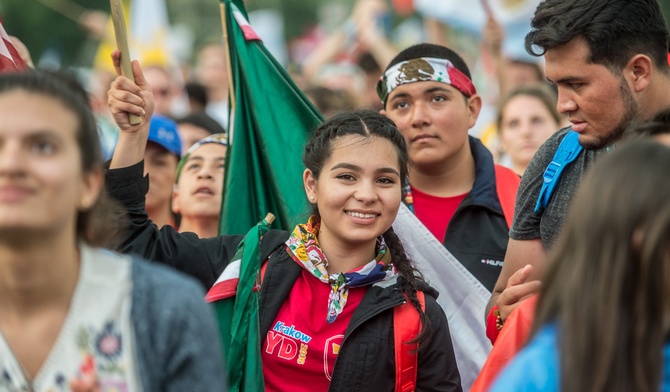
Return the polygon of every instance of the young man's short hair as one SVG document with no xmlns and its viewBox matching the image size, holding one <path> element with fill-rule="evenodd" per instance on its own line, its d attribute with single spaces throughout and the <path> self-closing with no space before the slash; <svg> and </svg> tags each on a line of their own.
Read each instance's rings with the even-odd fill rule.
<svg viewBox="0 0 670 392">
<path fill-rule="evenodd" d="M 669 34 L 664 18 L 657 0 L 545 0 L 537 8 L 531 23 L 532 31 L 526 36 L 525 43 L 526 50 L 532 55 L 541 56 L 549 50 L 568 43 L 575 38 L 580 37 L 586 41 L 591 53 L 590 62 L 604 65 L 616 72 L 622 70 L 631 58 L 637 54 L 644 54 L 650 57 L 659 69 L 668 69 L 667 59 Z"/>
</svg>

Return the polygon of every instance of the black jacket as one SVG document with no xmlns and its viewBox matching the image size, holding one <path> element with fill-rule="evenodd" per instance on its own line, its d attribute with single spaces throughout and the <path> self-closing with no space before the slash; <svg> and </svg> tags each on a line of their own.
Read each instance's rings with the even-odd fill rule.
<svg viewBox="0 0 670 392">
<path fill-rule="evenodd" d="M 470 137 L 470 145 L 475 164 L 475 181 L 472 189 L 458 207 L 449 224 L 443 242 L 445 246 L 488 290 L 492 291 L 502 268 L 509 238 L 509 231 L 496 190 L 495 168 L 492 155 L 477 138 Z"/>
<path fill-rule="evenodd" d="M 143 163 L 122 169 L 108 170 L 106 174 L 107 188 L 113 198 L 117 199 L 126 209 L 130 222 L 119 250 L 138 254 L 146 258 L 170 265 L 198 279 L 206 289 L 211 287 L 233 256 L 242 236 L 224 236 L 202 240 L 192 233 L 177 233 L 173 228 L 166 226 L 160 230 L 148 220 L 144 207 L 144 197 L 148 188 L 148 178 L 142 177 Z M 395 384 L 395 367 L 393 341 L 393 308 L 404 303 L 405 299 L 398 281 L 392 284 L 370 286 L 355 311 L 346 332 L 335 366 L 329 391 L 393 391 Z M 420 289 L 426 294 L 426 313 L 432 325 L 432 339 L 426 347 L 418 352 L 419 368 L 417 379 L 417 390 L 428 391 L 461 391 L 460 378 L 456 364 L 446 316 L 435 300 L 437 292 L 424 283 Z M 269 259 L 260 294 L 260 331 L 262 338 L 266 336 L 281 306 L 288 296 L 293 285 L 302 271 L 301 267 L 291 259 L 284 244 L 289 233 L 280 231 L 270 231 L 264 235 L 261 245 L 261 257 Z"/>
</svg>

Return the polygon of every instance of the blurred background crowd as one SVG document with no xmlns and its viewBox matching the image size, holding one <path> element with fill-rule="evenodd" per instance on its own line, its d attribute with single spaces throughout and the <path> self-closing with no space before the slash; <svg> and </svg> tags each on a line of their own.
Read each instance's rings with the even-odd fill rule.
<svg viewBox="0 0 670 392">
<path fill-rule="evenodd" d="M 473 80 L 485 103 L 477 123 L 470 132 L 481 139 L 499 163 L 509 166 L 521 175 L 538 146 L 566 122 L 555 110 L 555 93 L 544 78 L 542 59 L 529 56 L 523 48 L 523 41 L 538 0 L 473 0 L 467 3 L 455 0 L 246 0 L 251 24 L 275 58 L 288 70 L 296 83 L 327 118 L 341 111 L 364 107 L 380 109 L 375 87 L 383 68 L 399 50 L 420 42 L 433 42 L 453 48 L 464 57 L 473 74 Z M 212 120 L 225 129 L 228 121 L 226 56 L 223 44 L 219 3 L 215 0 L 124 0 L 133 57 L 141 61 L 156 98 L 156 112 L 178 121 L 181 138 L 194 141 L 221 130 Z M 98 117 L 105 153 L 109 156 L 114 147 L 117 131 L 107 111 L 106 91 L 114 75 L 109 54 L 115 47 L 108 2 L 104 0 L 1 0 L 0 8 L 3 24 L 8 33 L 22 41 L 36 68 L 70 71 L 85 86 L 92 106 Z M 670 15 L 670 2 L 662 2 L 666 15 Z M 184 142 L 184 151 L 192 143 Z"/>
</svg>

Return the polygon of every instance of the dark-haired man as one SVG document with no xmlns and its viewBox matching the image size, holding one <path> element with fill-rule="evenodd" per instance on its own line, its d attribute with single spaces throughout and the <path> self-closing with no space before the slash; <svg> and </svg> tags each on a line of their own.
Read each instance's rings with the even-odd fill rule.
<svg viewBox="0 0 670 392">
<path fill-rule="evenodd" d="M 526 49 L 531 54 L 545 56 L 545 71 L 547 78 L 558 87 L 558 110 L 569 116 L 572 126 L 556 133 L 542 146 L 530 163 L 521 183 L 504 266 L 487 309 L 489 320 L 496 315 L 494 305 L 498 308 L 500 325 L 520 301 L 539 289 L 539 282 L 533 279 L 545 259 L 546 251 L 553 246 L 559 233 L 568 204 L 586 169 L 601 155 L 612 149 L 632 120 L 649 118 L 664 108 L 670 108 L 670 70 L 667 59 L 669 33 L 657 0 L 546 0 L 538 6 L 532 22 L 532 29 L 526 38 Z M 583 148 L 575 160 L 566 166 L 548 203 L 535 211 L 543 180 L 543 174 L 570 128 L 578 134 L 579 143 Z"/>
<path fill-rule="evenodd" d="M 469 69 L 461 57 L 449 48 L 430 44 L 420 44 L 406 49 L 396 56 L 387 67 L 376 89 L 383 105 L 382 112 L 394 121 L 406 139 L 412 165 L 410 171 L 410 196 L 406 201 L 417 217 L 472 274 L 491 292 L 500 272 L 508 240 L 508 225 L 504 211 L 506 204 L 512 211 L 519 179 L 512 171 L 494 164 L 492 156 L 479 140 L 467 134 L 476 121 L 483 104 L 471 80 Z M 506 213 L 511 221 L 511 210 Z"/>
</svg>

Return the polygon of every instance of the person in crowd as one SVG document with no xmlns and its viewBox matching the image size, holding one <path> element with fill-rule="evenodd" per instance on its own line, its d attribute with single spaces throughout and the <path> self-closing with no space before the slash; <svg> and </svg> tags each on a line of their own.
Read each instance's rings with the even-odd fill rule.
<svg viewBox="0 0 670 392">
<path fill-rule="evenodd" d="M 527 342 L 535 316 L 535 311 L 538 295 L 536 294 L 523 301 L 508 316 L 480 373 L 470 392 L 488 391 L 491 385 L 499 373 L 522 348 Z M 670 109 L 658 113 L 650 122 L 633 122 L 624 133 L 622 140 L 626 142 L 638 139 L 647 139 L 659 142 L 670 147 Z"/>
<path fill-rule="evenodd" d="M 191 113 L 203 112 L 205 111 L 209 101 L 207 91 L 204 85 L 198 82 L 194 81 L 190 81 L 185 84 L 184 90 L 185 89 L 188 99 L 188 112 Z"/>
<path fill-rule="evenodd" d="M 649 138 L 670 146 L 670 108 L 662 111 L 655 115 L 652 121 L 639 123 L 635 123 L 627 129 L 623 137 L 627 139 L 644 138 Z"/>
<path fill-rule="evenodd" d="M 36 73 L 0 75 L 0 196 L 0 391 L 109 390 L 182 391 L 186 390 L 223 391 L 226 387 L 220 372 L 222 361 L 213 314 L 202 298 L 203 292 L 197 283 L 164 267 L 100 249 L 107 246 L 117 228 L 115 219 L 107 219 L 113 207 L 103 190 L 103 162 L 94 118 L 83 99 L 61 82 L 49 76 Z"/>
<path fill-rule="evenodd" d="M 171 75 L 167 68 L 161 65 L 152 65 L 145 68 L 145 76 L 151 85 L 155 99 L 155 104 L 154 113 L 160 115 L 173 118 L 173 102 L 179 90 L 174 81 L 175 78 Z"/>
<path fill-rule="evenodd" d="M 172 210 L 180 216 L 179 232 L 193 232 L 201 238 L 214 237 L 218 235 L 222 198 L 225 161 L 228 144 L 226 134 L 218 133 L 207 137 L 199 141 L 191 147 L 181 160 L 177 169 L 177 175 L 172 204 Z"/>
<path fill-rule="evenodd" d="M 519 179 L 511 170 L 494 164 L 492 155 L 477 138 L 468 135 L 468 131 L 476 122 L 482 102 L 471 80 L 469 69 L 461 57 L 449 48 L 431 44 L 420 44 L 405 49 L 390 62 L 378 84 L 377 90 L 384 108 L 381 112 L 394 121 L 405 138 L 412 163 L 409 178 L 411 197 L 405 200 L 418 218 L 479 281 L 488 291 L 492 290 L 500 272 L 507 245 L 509 225 L 513 212 L 513 206 Z"/>
<path fill-rule="evenodd" d="M 304 91 L 305 94 L 324 117 L 325 118 L 329 118 L 341 112 L 353 110 L 356 105 L 356 102 L 350 92 L 344 89 L 333 89 L 323 86 L 313 86 Z"/>
<path fill-rule="evenodd" d="M 177 130 L 179 134 L 182 145 L 182 150 L 187 151 L 195 144 L 199 141 L 214 134 L 225 134 L 226 132 L 224 128 L 215 120 L 204 112 L 195 112 L 176 120 L 177 124 Z"/>
<path fill-rule="evenodd" d="M 347 19 L 325 37 L 303 62 L 302 67 L 303 75 L 311 85 L 346 91 L 355 100 L 354 104 L 358 108 L 380 109 L 380 103 L 374 89 L 381 71 L 381 64 L 387 64 L 398 52 L 389 39 L 389 31 L 391 19 L 389 5 L 384 0 L 356 0 L 353 4 L 351 13 Z"/>
<path fill-rule="evenodd" d="M 198 51 L 194 75 L 197 82 L 205 86 L 208 99 L 206 109 L 207 114 L 216 120 L 222 126 L 227 129 L 228 125 L 228 81 L 226 53 L 225 47 L 222 44 L 216 43 L 207 45 Z"/>
<path fill-rule="evenodd" d="M 548 261 L 548 269 L 537 307 L 531 341 L 502 373 L 493 386 L 492 391 L 657 391 L 670 389 L 670 346 L 667 339 L 670 328 L 670 307 L 667 300 L 670 286 L 670 203 L 670 184 L 667 180 L 667 169 L 670 165 L 670 147 L 657 142 L 637 140 L 602 158 L 586 175 L 571 204 L 565 226 Z"/>
<path fill-rule="evenodd" d="M 513 90 L 520 87 L 531 84 L 536 84 L 544 81 L 544 74 L 538 61 L 533 62 L 532 57 L 528 59 L 514 58 L 506 55 L 503 51 L 503 43 L 505 36 L 503 27 L 499 24 L 494 15 L 488 15 L 486 23 L 482 32 L 482 43 L 491 55 L 495 69 L 498 82 L 498 95 L 504 97 Z"/>
<path fill-rule="evenodd" d="M 500 141 L 500 149 L 509 156 L 513 170 L 521 177 L 524 173 L 531 159 L 543 143 L 559 129 L 564 120 L 556 108 L 556 97 L 549 87 L 543 84 L 536 84 L 519 87 L 509 92 L 500 102 L 496 124 Z"/>
<path fill-rule="evenodd" d="M 149 174 L 150 186 L 146 198 L 146 209 L 153 222 L 159 227 L 167 225 L 177 227 L 172 209 L 172 197 L 177 171 L 182 149 L 181 142 L 177 129 L 177 124 L 172 120 L 162 115 L 154 115 L 150 121 L 150 128 L 144 157 L 145 167 L 145 174 Z"/>
<path fill-rule="evenodd" d="M 531 54 L 544 55 L 546 77 L 558 87 L 558 100 L 557 109 L 568 117 L 572 125 L 557 132 L 540 148 L 530 163 L 521 182 L 509 244 L 503 268 L 487 308 L 488 326 L 500 325 L 521 300 L 536 292 L 540 286 L 536 271 L 545 261 L 547 251 L 552 248 L 561 229 L 567 207 L 585 171 L 602 155 L 612 150 L 632 120 L 647 120 L 662 109 L 670 107 L 670 70 L 667 59 L 669 33 L 657 0 L 578 0 L 568 3 L 558 0 L 546 0 L 539 5 L 531 24 L 533 28 L 526 38 L 526 48 Z M 573 162 L 565 166 L 550 199 L 544 206 L 536 207 L 545 182 L 543 175 L 563 140 L 572 131 L 576 132 L 581 149 Z M 496 327 L 486 329 L 490 338 L 495 341 Z"/>
<path fill-rule="evenodd" d="M 393 390 L 395 385 L 394 348 L 402 350 L 391 342 L 394 308 L 404 306 L 421 319 L 415 383 L 416 390 L 460 391 L 461 387 L 446 317 L 435 299 L 436 292 L 418 275 L 391 226 L 401 203 L 402 187 L 407 175 L 408 156 L 404 139 L 390 120 L 372 110 L 336 115 L 316 130 L 304 151 L 304 188 L 314 211 L 308 221 L 295 227 L 294 232 L 270 231 L 262 237 L 260 258 L 267 262 L 260 290 L 260 325 L 263 373 L 267 390 L 319 390 L 344 391 Z M 211 287 L 233 256 L 241 237 L 232 235 L 200 240 L 192 233 L 178 233 L 168 226 L 160 230 L 147 219 L 143 195 L 148 187 L 142 173 L 143 149 L 148 131 L 146 123 L 131 127 L 127 113 L 145 116 L 151 105 L 150 88 L 142 76 L 139 64 L 134 62 L 135 85 L 126 77 L 117 77 L 110 91 L 110 106 L 121 129 L 118 145 L 106 176 L 110 192 L 126 209 L 132 222 L 120 249 L 141 254 L 150 259 L 171 265 L 199 279 L 205 287 Z M 280 342 L 302 335 L 300 356 L 282 355 Z M 283 335 L 283 324 L 299 334 Z M 118 51 L 113 56 L 118 65 Z"/>
</svg>

